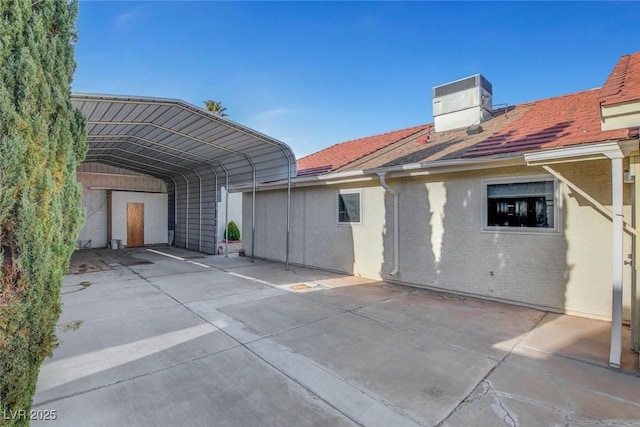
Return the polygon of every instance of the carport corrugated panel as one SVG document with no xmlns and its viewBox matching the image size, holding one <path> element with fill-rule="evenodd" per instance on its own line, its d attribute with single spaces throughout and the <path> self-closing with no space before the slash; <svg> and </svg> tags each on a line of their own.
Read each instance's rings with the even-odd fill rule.
<svg viewBox="0 0 640 427">
<path fill-rule="evenodd" d="M 214 253 L 216 248 L 216 191 L 226 184 L 250 184 L 253 180 L 268 181 L 286 179 L 289 172 L 295 177 L 295 157 L 288 146 L 267 136 L 178 100 L 104 95 L 72 94 L 72 104 L 87 116 L 89 150 L 87 159 L 117 166 L 163 179 L 167 183 L 169 226 L 175 228 L 175 245 Z"/>
<path fill-rule="evenodd" d="M 180 101 L 163 99 L 74 94 L 72 98 L 74 104 L 88 115 L 89 134 L 120 134 L 124 133 L 153 138 L 160 138 L 186 149 L 199 147 L 199 154 L 224 162 L 237 162 L 230 169 L 230 179 L 234 184 L 247 183 L 251 181 L 253 171 L 246 157 L 253 159 L 254 155 L 262 158 L 262 150 L 272 151 L 277 154 L 275 158 L 254 161 L 259 172 L 266 165 L 270 172 L 263 178 L 276 179 L 286 179 L 290 160 L 293 166 L 294 156 L 290 149 L 284 144 L 237 124 Z M 266 161 L 270 165 L 260 164 Z"/>
</svg>

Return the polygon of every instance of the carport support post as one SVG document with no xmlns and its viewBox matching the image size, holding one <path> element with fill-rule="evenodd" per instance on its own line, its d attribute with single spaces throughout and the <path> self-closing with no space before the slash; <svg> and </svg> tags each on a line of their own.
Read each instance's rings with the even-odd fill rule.
<svg viewBox="0 0 640 427">
<path fill-rule="evenodd" d="M 609 366 L 616 368 L 620 367 L 622 344 L 622 306 L 623 300 L 622 296 L 623 278 L 623 185 L 623 163 L 622 154 L 610 156 L 611 161 L 612 179 L 612 197 L 613 225 L 612 232 L 613 238 L 612 265 L 613 269 L 612 274 L 612 318 Z"/>
<path fill-rule="evenodd" d="M 228 209 L 229 187 L 229 176 L 227 171 L 226 175 L 225 196 L 225 220 L 224 229 L 227 233 L 223 234 L 225 242 L 225 246 L 224 250 L 225 254 L 225 258 L 228 257 L 228 231 L 226 228 L 228 225 Z"/>
<path fill-rule="evenodd" d="M 171 177 L 170 177 L 174 184 L 174 226 L 173 224 L 174 231 L 173 242 L 173 246 L 175 246 L 176 237 L 176 233 L 178 220 L 178 204 L 177 200 L 178 196 L 178 189 L 176 181 Z"/>
<path fill-rule="evenodd" d="M 195 169 L 194 171 L 198 177 L 199 181 L 199 252 L 202 252 L 202 181 L 201 177 Z"/>
<path fill-rule="evenodd" d="M 186 216 L 185 235 L 185 249 L 189 249 L 189 181 L 188 181 L 185 176 L 186 188 Z"/>
<path fill-rule="evenodd" d="M 255 213 L 256 205 L 255 207 L 256 199 L 256 170 L 254 165 L 253 170 L 252 195 L 252 231 L 251 254 L 251 262 L 254 263 L 255 261 L 254 255 L 255 241 Z"/>
</svg>

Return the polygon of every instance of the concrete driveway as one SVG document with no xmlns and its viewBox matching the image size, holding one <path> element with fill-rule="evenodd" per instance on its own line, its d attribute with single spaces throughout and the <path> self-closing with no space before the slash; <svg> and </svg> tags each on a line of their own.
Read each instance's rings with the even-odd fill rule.
<svg viewBox="0 0 640 427">
<path fill-rule="evenodd" d="M 433 425 L 460 426 L 640 425 L 640 380 L 637 354 L 625 352 L 622 372 L 607 368 L 609 323 L 589 320 L 297 267 L 285 272 L 282 265 L 258 260 L 252 265 L 247 258 L 206 256 L 165 246 L 154 250 L 86 251 L 74 255 L 75 274 L 64 277 L 63 296 L 64 307 L 58 330 L 60 346 L 41 368 L 33 409 L 55 411 L 56 421 L 35 422 L 31 425 L 98 426 L 332 426 L 336 425 L 401 426 Z"/>
</svg>

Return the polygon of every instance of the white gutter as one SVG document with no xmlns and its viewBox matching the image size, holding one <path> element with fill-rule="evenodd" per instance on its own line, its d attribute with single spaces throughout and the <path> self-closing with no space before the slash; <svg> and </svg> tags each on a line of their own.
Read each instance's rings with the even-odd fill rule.
<svg viewBox="0 0 640 427">
<path fill-rule="evenodd" d="M 374 180 L 379 173 L 384 173 L 391 177 L 395 178 L 411 176 L 427 175 L 503 167 L 525 165 L 524 158 L 520 155 L 506 158 L 478 158 L 443 160 L 435 160 L 435 161 L 361 170 L 331 173 L 306 177 L 305 176 L 293 178 L 291 184 L 294 187 L 329 185 L 357 182 L 370 181 Z M 258 190 L 271 190 L 287 188 L 287 180 L 282 180 L 273 182 L 259 184 Z M 232 192 L 239 192 L 250 191 L 252 188 L 251 184 L 240 184 L 232 187 Z"/>
<path fill-rule="evenodd" d="M 638 148 L 638 141 L 634 140 L 629 142 L 606 142 L 595 144 L 583 145 L 579 145 L 554 149 L 542 150 L 534 152 L 525 153 L 524 156 L 527 165 L 532 166 L 540 164 L 551 164 L 587 160 L 609 159 L 620 154 L 625 155 L 633 150 Z"/>
<path fill-rule="evenodd" d="M 399 271 L 399 196 L 397 192 L 388 186 L 386 182 L 385 176 L 385 172 L 379 172 L 378 174 L 381 186 L 387 191 L 393 195 L 393 204 L 394 208 L 393 213 L 393 239 L 394 261 L 394 269 L 390 273 L 391 276 L 396 276 Z"/>
</svg>

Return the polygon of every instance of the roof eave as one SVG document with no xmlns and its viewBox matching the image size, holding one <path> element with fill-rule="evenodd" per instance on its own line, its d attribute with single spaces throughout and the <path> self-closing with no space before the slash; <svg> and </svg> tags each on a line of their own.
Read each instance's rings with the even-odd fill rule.
<svg viewBox="0 0 640 427">
<path fill-rule="evenodd" d="M 378 174 L 386 174 L 387 178 L 397 178 L 459 172 L 525 165 L 532 166 L 547 164 L 572 162 L 603 159 L 620 156 L 624 157 L 639 149 L 639 139 L 628 139 L 616 141 L 604 141 L 596 143 L 518 153 L 508 157 L 486 157 L 440 160 L 369 169 L 326 174 L 308 177 L 292 178 L 291 187 L 302 187 L 344 184 L 372 181 L 378 181 Z M 263 191 L 283 189 L 287 189 L 287 180 L 283 180 L 267 183 L 260 183 L 256 186 L 257 191 Z M 230 192 L 247 192 L 253 189 L 248 185 L 237 185 L 230 188 Z"/>
<path fill-rule="evenodd" d="M 320 186 L 362 182 L 378 180 L 378 174 L 385 173 L 388 178 L 395 178 L 446 173 L 524 165 L 524 156 L 520 153 L 514 156 L 501 158 L 489 157 L 484 157 L 461 159 L 440 160 L 361 170 L 331 173 L 309 177 L 292 178 L 291 183 L 292 187 Z M 258 183 L 256 190 L 261 191 L 282 189 L 287 188 L 287 181 L 282 180 L 268 183 Z M 253 190 L 250 185 L 237 185 L 230 188 L 230 192 L 247 192 Z"/>
<path fill-rule="evenodd" d="M 528 166 L 533 166 L 593 160 L 599 160 L 625 157 L 631 153 L 638 150 L 638 139 L 629 139 L 631 140 L 611 141 L 605 141 L 593 144 L 580 145 L 528 152 L 524 154 L 524 158 Z"/>
</svg>

